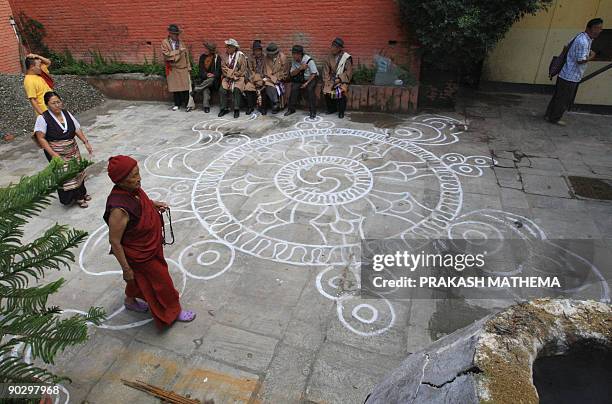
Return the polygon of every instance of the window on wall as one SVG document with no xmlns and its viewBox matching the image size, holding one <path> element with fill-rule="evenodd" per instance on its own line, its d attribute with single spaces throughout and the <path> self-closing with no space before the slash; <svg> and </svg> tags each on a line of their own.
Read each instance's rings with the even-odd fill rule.
<svg viewBox="0 0 612 404">
<path fill-rule="evenodd" d="M 593 41 L 591 48 L 597 55 L 595 61 L 612 61 L 612 29 L 604 29 L 600 34 L 598 38 Z"/>
</svg>

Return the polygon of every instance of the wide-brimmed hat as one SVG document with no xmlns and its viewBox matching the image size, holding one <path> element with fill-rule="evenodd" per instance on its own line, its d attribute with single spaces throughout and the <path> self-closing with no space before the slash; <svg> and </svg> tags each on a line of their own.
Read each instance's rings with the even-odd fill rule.
<svg viewBox="0 0 612 404">
<path fill-rule="evenodd" d="M 236 47 L 234 48 L 239 48 L 239 44 L 238 43 L 235 39 L 231 38 L 225 41 L 225 43 L 226 45 Z"/>
<path fill-rule="evenodd" d="M 304 54 L 304 50 L 303 46 L 299 45 L 294 45 L 291 50 L 292 53 L 295 53 Z"/>
<path fill-rule="evenodd" d="M 253 50 L 258 49 L 263 49 L 262 45 L 261 40 L 254 40 L 252 46 L 252 48 Z"/>
<path fill-rule="evenodd" d="M 279 49 L 276 43 L 271 43 L 267 46 L 266 51 L 266 53 L 271 55 L 275 55 L 279 53 Z"/>
<path fill-rule="evenodd" d="M 206 41 L 203 44 L 209 51 L 214 52 L 216 51 L 217 47 L 215 43 Z"/>
<path fill-rule="evenodd" d="M 335 46 L 339 48 L 344 48 L 344 42 L 341 38 L 337 37 L 332 42 L 332 46 Z"/>
<path fill-rule="evenodd" d="M 169 33 L 173 33 L 178 34 L 182 32 L 178 26 L 177 24 L 170 24 L 168 27 L 168 31 Z"/>
</svg>

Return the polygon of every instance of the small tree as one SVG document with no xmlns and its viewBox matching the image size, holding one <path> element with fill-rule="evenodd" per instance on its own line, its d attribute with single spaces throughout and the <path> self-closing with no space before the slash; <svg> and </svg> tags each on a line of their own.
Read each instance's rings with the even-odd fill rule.
<svg viewBox="0 0 612 404">
<path fill-rule="evenodd" d="M 87 161 L 71 161 L 65 170 L 63 160 L 55 157 L 44 170 L 34 176 L 22 178 L 19 183 L 0 189 L 0 383 L 27 383 L 56 382 L 67 379 L 40 367 L 27 363 L 23 359 L 23 353 L 30 349 L 32 359 L 40 358 L 45 363 L 52 364 L 57 353 L 67 347 L 86 341 L 88 322 L 99 326 L 106 316 L 102 308 L 90 308 L 86 315 L 63 316 L 60 307 L 47 307 L 48 296 L 58 291 L 66 280 L 62 278 L 44 285 L 29 286 L 31 281 L 43 278 L 48 270 L 57 270 L 73 261 L 75 257 L 71 250 L 83 241 L 88 233 L 57 224 L 50 228 L 40 237 L 32 242 L 23 244 L 23 227 L 30 218 L 38 214 L 50 203 L 50 194 L 56 190 L 60 184 L 73 177 L 89 165 Z"/>
<path fill-rule="evenodd" d="M 539 11 L 547 8 L 551 0 L 399 0 L 402 19 L 407 25 L 414 37 L 421 45 L 425 64 L 442 70 L 470 72 L 475 66 L 481 65 L 488 53 L 504 36 L 513 24 L 528 14 L 535 14 Z"/>
</svg>

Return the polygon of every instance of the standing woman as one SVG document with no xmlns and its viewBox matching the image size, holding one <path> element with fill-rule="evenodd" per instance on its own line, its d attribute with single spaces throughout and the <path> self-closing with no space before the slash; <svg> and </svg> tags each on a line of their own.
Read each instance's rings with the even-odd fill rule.
<svg viewBox="0 0 612 404">
<path fill-rule="evenodd" d="M 168 37 L 162 41 L 161 50 L 164 57 L 168 91 L 172 92 L 174 99 L 174 106 L 172 110 L 176 111 L 182 106 L 186 107 L 186 112 L 188 112 L 193 108 L 189 104 L 191 87 L 190 74 L 191 68 L 188 50 L 183 42 L 179 38 L 181 31 L 175 23 L 168 26 Z"/>
<path fill-rule="evenodd" d="M 44 94 L 44 102 L 48 109 L 41 115 L 37 117 L 34 130 L 37 142 L 43 148 L 45 156 L 49 161 L 54 157 L 60 157 L 66 162 L 74 158 L 80 161 L 81 155 L 74 136 L 80 138 L 90 155 L 94 151 L 88 140 L 82 131 L 79 123 L 71 113 L 63 109 L 63 102 L 56 92 L 51 91 Z M 87 201 L 91 200 L 85 187 L 85 172 L 83 171 L 73 179 L 66 181 L 58 192 L 60 202 L 65 205 L 76 203 L 82 208 L 88 208 Z"/>
</svg>

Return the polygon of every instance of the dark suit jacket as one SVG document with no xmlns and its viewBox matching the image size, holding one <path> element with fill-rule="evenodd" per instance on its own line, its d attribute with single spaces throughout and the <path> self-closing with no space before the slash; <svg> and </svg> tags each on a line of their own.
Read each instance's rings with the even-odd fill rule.
<svg viewBox="0 0 612 404">
<path fill-rule="evenodd" d="M 202 54 L 199 59 L 199 74 L 201 81 L 205 80 L 207 77 L 207 73 L 214 73 L 214 80 L 212 88 L 215 90 L 218 90 L 221 82 L 222 71 L 221 70 L 221 65 L 222 61 L 220 56 L 217 54 L 215 54 L 215 58 L 211 66 L 210 71 L 206 71 L 204 67 L 204 63 L 206 55 Z"/>
</svg>

